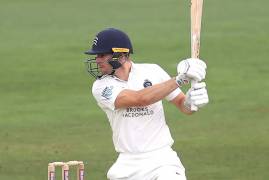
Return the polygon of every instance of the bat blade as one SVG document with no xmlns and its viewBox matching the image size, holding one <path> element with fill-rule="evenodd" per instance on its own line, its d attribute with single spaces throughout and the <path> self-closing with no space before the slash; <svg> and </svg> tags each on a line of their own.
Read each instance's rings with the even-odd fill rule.
<svg viewBox="0 0 269 180">
<path fill-rule="evenodd" d="M 194 58 L 199 58 L 200 44 L 201 23 L 202 19 L 202 18 L 203 0 L 191 0 L 191 57 Z"/>
<path fill-rule="evenodd" d="M 199 58 L 200 54 L 200 40 L 201 28 L 202 14 L 203 4 L 203 0 L 191 0 L 191 57 L 194 58 Z M 191 105 L 191 110 L 193 111 L 197 111 L 198 109 L 195 105 Z M 191 81 L 191 83 L 192 89 L 196 82 L 197 81 L 195 81 Z"/>
</svg>

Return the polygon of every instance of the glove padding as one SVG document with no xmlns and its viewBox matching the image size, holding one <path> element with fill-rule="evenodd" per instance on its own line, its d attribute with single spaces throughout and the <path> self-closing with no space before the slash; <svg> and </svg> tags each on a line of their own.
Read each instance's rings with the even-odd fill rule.
<svg viewBox="0 0 269 180">
<path fill-rule="evenodd" d="M 184 74 L 186 79 L 187 78 L 190 82 L 190 80 L 200 81 L 204 79 L 205 79 L 206 73 L 206 68 L 207 68 L 206 64 L 202 60 L 193 58 L 188 58 L 190 59 L 182 60 L 177 66 L 177 70 L 178 76 Z M 179 79 L 178 77 L 177 79 Z"/>
<path fill-rule="evenodd" d="M 190 110 L 191 110 L 191 105 L 195 105 L 196 107 L 200 108 L 206 105 L 209 101 L 209 100 L 206 88 L 206 83 L 204 82 L 200 82 L 202 83 L 197 83 L 191 88 L 187 91 L 186 96 L 184 103 L 185 107 Z"/>
</svg>

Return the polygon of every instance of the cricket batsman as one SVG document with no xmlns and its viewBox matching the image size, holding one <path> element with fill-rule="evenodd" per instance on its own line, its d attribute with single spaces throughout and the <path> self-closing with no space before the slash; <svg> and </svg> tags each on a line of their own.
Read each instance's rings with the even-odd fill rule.
<svg viewBox="0 0 269 180">
<path fill-rule="evenodd" d="M 108 171 L 107 176 L 108 180 L 186 180 L 185 169 L 180 160 L 179 156 L 172 148 L 174 141 L 171 135 L 169 128 L 166 123 L 163 107 L 162 100 L 167 100 L 177 107 L 182 113 L 191 115 L 195 112 L 191 110 L 191 105 L 197 106 L 198 110 L 209 102 L 205 82 L 200 82 L 206 77 L 206 64 L 199 59 L 193 59 L 191 58 L 183 60 L 178 64 L 176 77 L 171 77 L 158 64 L 139 64 L 134 62 L 131 58 L 133 51 L 132 44 L 127 34 L 120 30 L 113 28 L 108 28 L 99 32 L 93 40 L 90 49 L 84 53 L 91 56 L 86 62 L 89 73 L 96 79 L 92 86 L 92 93 L 99 107 L 105 112 L 113 132 L 113 141 L 115 149 L 118 154 L 117 160 Z M 184 94 L 180 88 L 193 80 L 198 82 Z"/>
</svg>

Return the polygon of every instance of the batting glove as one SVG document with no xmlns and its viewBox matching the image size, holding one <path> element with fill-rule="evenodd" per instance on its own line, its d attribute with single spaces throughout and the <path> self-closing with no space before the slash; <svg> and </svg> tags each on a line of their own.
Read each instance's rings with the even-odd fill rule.
<svg viewBox="0 0 269 180">
<path fill-rule="evenodd" d="M 206 73 L 206 68 L 207 68 L 206 64 L 202 60 L 193 58 L 188 58 L 190 59 L 182 60 L 177 66 L 177 71 L 178 75 L 182 77 L 182 73 L 183 74 L 186 76 L 183 78 L 187 78 L 189 82 L 191 80 L 200 81 L 204 79 L 205 79 Z"/>
<path fill-rule="evenodd" d="M 209 100 L 205 82 L 200 82 L 202 83 L 197 83 L 191 88 L 187 91 L 186 96 L 184 103 L 185 107 L 190 110 L 191 110 L 191 105 L 195 105 L 198 108 L 200 108 L 208 104 Z"/>
</svg>

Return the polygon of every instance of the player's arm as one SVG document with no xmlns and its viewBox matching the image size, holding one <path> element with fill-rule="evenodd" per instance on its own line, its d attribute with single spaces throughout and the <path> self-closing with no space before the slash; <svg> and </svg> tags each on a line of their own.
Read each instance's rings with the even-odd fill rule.
<svg viewBox="0 0 269 180">
<path fill-rule="evenodd" d="M 161 100 L 168 95 L 177 88 L 189 82 L 188 78 L 189 79 L 196 79 L 198 82 L 205 78 L 205 70 L 206 66 L 205 63 L 200 60 L 187 59 L 181 62 L 178 67 L 178 77 L 170 79 L 163 82 L 146 88 L 138 91 L 130 90 L 126 89 L 121 91 L 118 95 L 114 103 L 116 109 L 137 106 L 146 106 L 152 104 Z M 189 102 L 193 103 L 190 98 L 192 93 L 188 93 L 184 106 L 185 104 L 188 107 Z M 180 101 L 175 103 L 179 106 L 184 113 L 185 111 L 183 108 L 181 98 Z"/>
<path fill-rule="evenodd" d="M 141 90 L 136 91 L 127 89 L 121 91 L 117 97 L 115 101 L 115 107 L 116 109 L 129 107 L 138 106 L 146 106 L 152 104 L 161 100 L 177 88 L 178 88 L 178 84 L 176 82 L 175 77 L 171 79 L 163 82 L 152 86 L 150 86 Z"/>
</svg>

